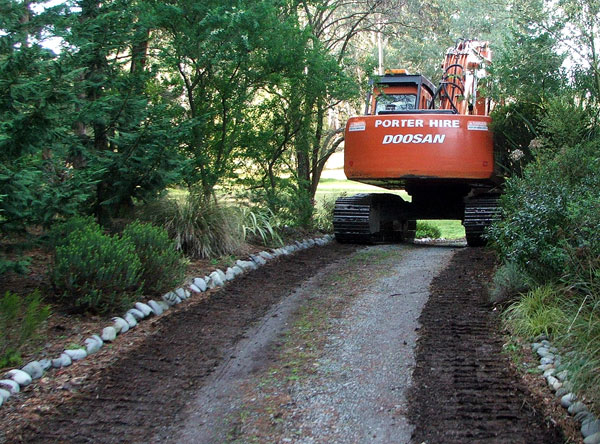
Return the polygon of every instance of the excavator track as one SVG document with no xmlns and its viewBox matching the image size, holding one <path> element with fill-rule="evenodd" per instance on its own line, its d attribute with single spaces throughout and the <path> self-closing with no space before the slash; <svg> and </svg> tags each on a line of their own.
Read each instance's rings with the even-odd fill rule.
<svg viewBox="0 0 600 444">
<path fill-rule="evenodd" d="M 371 200 L 368 194 L 356 194 L 358 195 L 347 197 L 341 197 L 337 199 L 335 204 L 333 221 L 335 237 L 338 242 L 343 243 L 372 243 L 376 240 L 374 234 L 371 229 L 370 217 L 371 213 Z"/>
<path fill-rule="evenodd" d="M 335 205 L 333 223 L 336 240 L 341 243 L 365 243 L 369 244 L 383 242 L 390 242 L 409 241 L 414 239 L 416 227 L 416 220 L 406 220 L 405 212 L 409 204 L 397 195 L 384 193 L 374 193 L 372 194 L 358 194 L 353 196 L 338 198 Z"/>
<path fill-rule="evenodd" d="M 488 195 L 466 199 L 465 204 L 465 211 L 463 224 L 465 228 L 465 232 L 468 246 L 486 246 L 487 240 L 484 236 L 486 228 L 490 226 L 495 221 L 500 219 L 499 195 Z"/>
</svg>

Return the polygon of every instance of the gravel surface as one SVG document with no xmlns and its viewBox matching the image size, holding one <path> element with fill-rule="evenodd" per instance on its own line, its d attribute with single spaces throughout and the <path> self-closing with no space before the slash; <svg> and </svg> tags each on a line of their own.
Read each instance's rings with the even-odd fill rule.
<svg viewBox="0 0 600 444">
<path fill-rule="evenodd" d="M 271 311 L 236 349 L 232 358 L 222 364 L 189 407 L 185 426 L 174 435 L 170 432 L 160 437 L 175 436 L 174 442 L 229 442 L 364 443 L 402 443 L 410 441 L 411 429 L 404 415 L 407 410 L 405 392 L 410 384 L 418 326 L 417 319 L 428 296 L 428 288 L 432 279 L 447 263 L 454 252 L 454 248 L 402 246 L 370 246 L 341 263 L 329 265 Z M 286 329 L 288 337 L 283 348 L 274 352 L 270 365 L 257 368 L 253 363 L 259 362 Z M 320 313 L 317 320 L 307 328 L 304 324 L 312 322 L 302 313 L 308 310 Z M 313 343 L 319 343 L 308 361 L 305 355 Z M 289 375 L 289 367 L 299 366 L 297 374 Z"/>
</svg>

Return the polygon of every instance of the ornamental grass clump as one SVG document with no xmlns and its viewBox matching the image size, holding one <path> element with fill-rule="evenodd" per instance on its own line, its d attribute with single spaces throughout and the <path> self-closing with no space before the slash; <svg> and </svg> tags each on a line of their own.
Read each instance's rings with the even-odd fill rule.
<svg viewBox="0 0 600 444">
<path fill-rule="evenodd" d="M 241 207 L 240 214 L 241 228 L 244 240 L 254 243 L 259 243 L 265 246 L 279 246 L 283 245 L 283 241 L 277 231 L 278 225 L 277 219 L 274 213 L 268 209 Z"/>
<path fill-rule="evenodd" d="M 192 192 L 184 200 L 164 199 L 151 205 L 145 209 L 146 213 L 152 213 L 149 217 L 153 222 L 164 227 L 175 242 L 176 249 L 193 258 L 205 258 L 225 256 L 234 253 L 242 246 L 244 239 L 239 211 L 233 207 L 215 202 L 214 200 Z"/>
<path fill-rule="evenodd" d="M 548 285 L 535 288 L 524 295 L 516 302 L 510 305 L 503 314 L 503 320 L 506 326 L 510 331 L 519 336 L 531 339 L 543 334 L 550 338 L 563 334 L 567 329 L 568 316 L 565 311 L 565 307 L 561 300 L 563 293 L 561 289 Z"/>
</svg>

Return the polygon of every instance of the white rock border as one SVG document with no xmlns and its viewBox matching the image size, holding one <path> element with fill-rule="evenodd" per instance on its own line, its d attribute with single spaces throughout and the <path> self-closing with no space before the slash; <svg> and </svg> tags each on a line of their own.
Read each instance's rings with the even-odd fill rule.
<svg viewBox="0 0 600 444">
<path fill-rule="evenodd" d="M 543 372 L 542 377 L 544 377 L 548 385 L 553 392 L 563 408 L 567 409 L 568 413 L 575 417 L 581 424 L 581 432 L 584 439 L 584 444 L 600 444 L 600 421 L 594 414 L 589 411 L 587 407 L 583 402 L 578 400 L 577 396 L 573 391 L 573 385 L 568 379 L 568 370 L 559 371 L 561 360 L 558 350 L 546 337 L 540 337 L 540 342 L 536 342 L 531 345 L 532 351 L 539 356 L 540 362 L 538 369 Z"/>
<path fill-rule="evenodd" d="M 324 246 L 333 241 L 334 235 L 328 234 L 319 238 L 309 239 L 286 246 L 251 255 L 248 261 L 238 260 L 235 265 L 224 271 L 218 269 L 212 272 L 210 276 L 194 278 L 186 284 L 187 288 L 181 287 L 167 293 L 158 301 L 150 300 L 146 302 L 138 302 L 121 317 L 113 317 L 113 324 L 104 328 L 100 335 L 94 335 L 84 340 L 84 344 L 80 348 L 64 350 L 59 357 L 52 359 L 45 359 L 38 361 L 31 361 L 20 369 L 12 369 L 5 374 L 5 379 L 0 379 L 0 406 L 24 387 L 31 384 L 33 380 L 41 378 L 49 369 L 68 367 L 74 362 L 84 359 L 100 350 L 106 342 L 112 342 L 119 336 L 131 329 L 136 327 L 138 323 L 150 316 L 160 316 L 171 307 L 181 303 L 196 294 L 200 294 L 210 289 L 223 286 L 228 282 L 243 274 L 256 269 L 279 256 L 291 254 L 317 245 Z"/>
</svg>

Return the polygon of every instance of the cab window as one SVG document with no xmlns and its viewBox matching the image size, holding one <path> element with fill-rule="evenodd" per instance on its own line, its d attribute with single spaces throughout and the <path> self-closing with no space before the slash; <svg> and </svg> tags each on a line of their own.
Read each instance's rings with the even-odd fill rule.
<svg viewBox="0 0 600 444">
<path fill-rule="evenodd" d="M 412 110 L 416 108 L 416 94 L 382 94 L 376 97 L 376 115 L 383 111 L 390 112 Z"/>
</svg>

